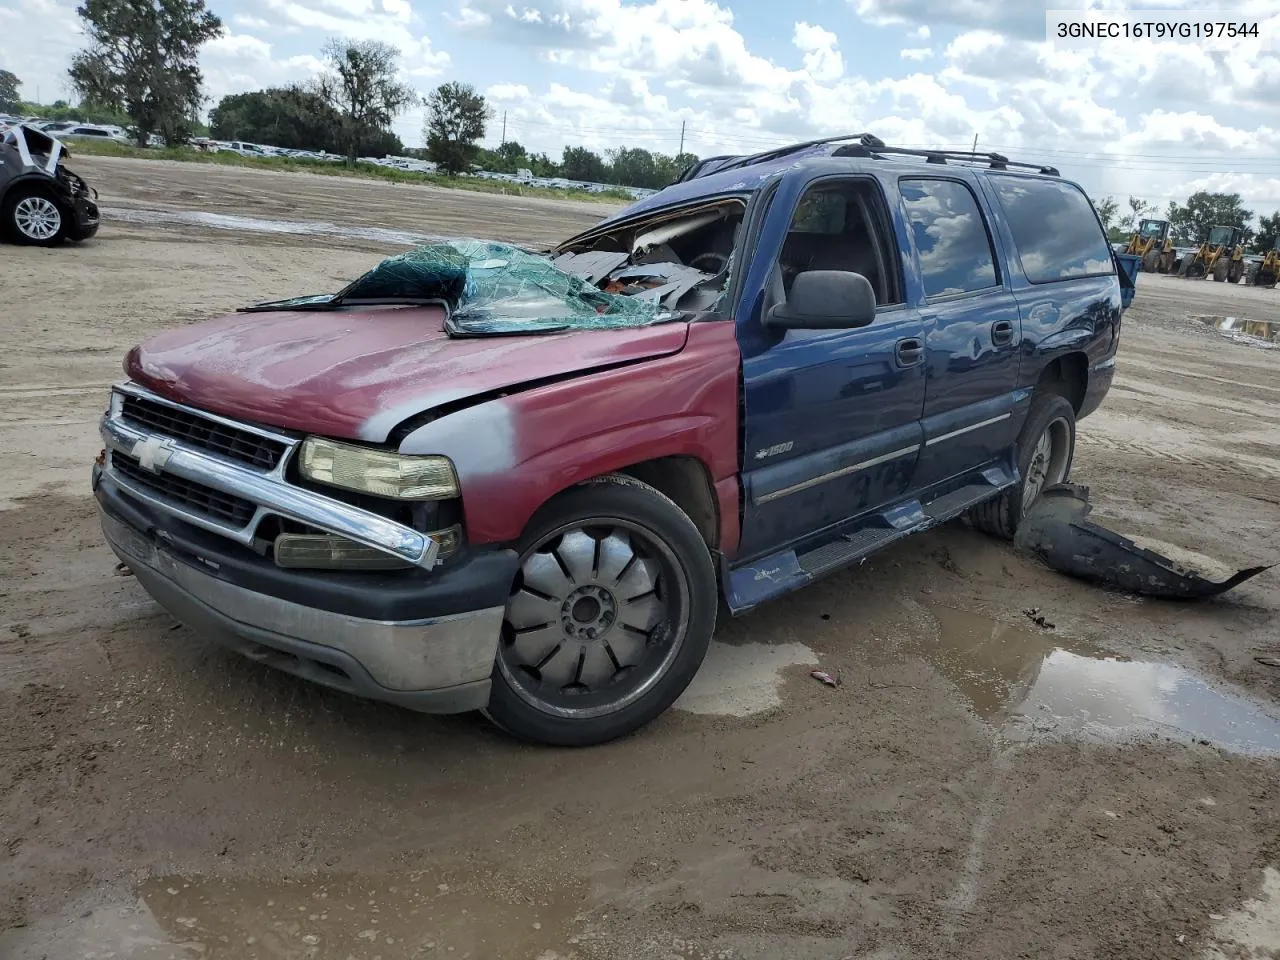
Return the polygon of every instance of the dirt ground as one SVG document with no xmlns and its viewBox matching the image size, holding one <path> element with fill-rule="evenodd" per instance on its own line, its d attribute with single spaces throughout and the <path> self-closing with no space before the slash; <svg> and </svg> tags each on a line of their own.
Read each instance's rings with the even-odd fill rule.
<svg viewBox="0 0 1280 960">
<path fill-rule="evenodd" d="M 318 689 L 203 644 L 154 605 L 103 545 L 87 483 L 99 415 L 126 348 L 154 332 L 263 298 L 330 290 L 396 248 L 359 229 L 490 235 L 543 244 L 584 228 L 610 208 L 304 176 L 134 161 L 85 160 L 76 165 L 100 190 L 108 216 L 98 240 L 56 251 L 0 247 L 1 398 L 0 531 L 0 958 L 234 958 L 583 960 L 929 958 L 1278 958 L 1280 945 L 1280 671 L 1255 659 L 1279 653 L 1280 570 L 1267 572 L 1216 601 L 1188 606 L 1132 599 L 1062 577 L 959 525 L 910 540 L 845 573 L 721 627 L 702 675 L 678 707 L 634 738 L 590 751 L 541 750 L 512 742 L 476 717 L 428 718 Z M 1097 514 L 1133 533 L 1176 543 L 1241 567 L 1280 561 L 1280 352 L 1232 341 L 1194 315 L 1227 315 L 1280 322 L 1280 292 L 1144 276 L 1124 330 L 1116 383 L 1102 410 L 1081 423 L 1074 479 L 1092 487 Z M 831 689 L 808 677 L 815 664 L 842 681 Z"/>
</svg>

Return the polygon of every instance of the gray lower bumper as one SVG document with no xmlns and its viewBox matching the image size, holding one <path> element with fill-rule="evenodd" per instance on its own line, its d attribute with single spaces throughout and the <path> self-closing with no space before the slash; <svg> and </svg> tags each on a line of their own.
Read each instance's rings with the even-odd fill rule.
<svg viewBox="0 0 1280 960">
<path fill-rule="evenodd" d="M 235 586 L 174 557 L 104 511 L 100 516 L 107 542 L 153 598 L 179 620 L 204 637 L 267 664 L 332 688 L 430 713 L 458 713 L 480 708 L 486 705 L 503 615 L 501 607 L 430 620 L 397 622 L 367 620 L 316 609 Z"/>
</svg>

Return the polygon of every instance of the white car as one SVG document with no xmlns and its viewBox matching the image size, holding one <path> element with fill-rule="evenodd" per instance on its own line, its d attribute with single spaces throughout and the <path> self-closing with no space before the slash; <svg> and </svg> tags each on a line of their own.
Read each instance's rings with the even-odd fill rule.
<svg viewBox="0 0 1280 960">
<path fill-rule="evenodd" d="M 62 140 L 71 139 L 96 140 L 126 144 L 131 144 L 130 138 L 117 128 L 92 125 L 76 125 L 56 133 L 57 138 Z"/>
</svg>

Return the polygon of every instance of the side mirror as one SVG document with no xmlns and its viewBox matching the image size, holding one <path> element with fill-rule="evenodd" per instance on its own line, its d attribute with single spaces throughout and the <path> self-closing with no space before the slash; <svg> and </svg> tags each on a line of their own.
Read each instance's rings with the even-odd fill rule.
<svg viewBox="0 0 1280 960">
<path fill-rule="evenodd" d="M 816 270 L 798 273 L 786 300 L 773 306 L 765 317 L 766 326 L 784 329 L 852 329 L 870 324 L 876 316 L 876 297 L 869 280 L 861 274 L 843 271 Z"/>
</svg>

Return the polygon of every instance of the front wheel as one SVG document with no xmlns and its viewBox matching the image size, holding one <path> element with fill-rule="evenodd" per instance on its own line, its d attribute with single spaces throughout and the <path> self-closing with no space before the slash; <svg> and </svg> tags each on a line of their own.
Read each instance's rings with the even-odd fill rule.
<svg viewBox="0 0 1280 960">
<path fill-rule="evenodd" d="M 628 477 L 612 475 L 575 488 L 552 500 L 534 519 L 520 545 L 521 565 L 507 604 L 487 715 L 508 732 L 528 740 L 563 746 L 585 746 L 606 742 L 636 731 L 666 710 L 688 686 L 701 664 L 714 631 L 719 591 L 710 552 L 693 522 L 678 506 L 654 488 Z"/>
<path fill-rule="evenodd" d="M 68 226 L 61 207 L 45 193 L 37 189 L 18 187 L 10 191 L 0 211 L 0 230 L 16 243 L 27 245 L 52 246 L 60 244 L 67 238 Z"/>
<path fill-rule="evenodd" d="M 1046 488 L 1066 481 L 1073 461 L 1076 432 L 1075 412 L 1070 402 L 1060 395 L 1045 393 L 1034 397 L 1017 444 L 1017 455 L 1020 480 L 1016 486 L 997 497 L 972 509 L 969 514 L 970 522 L 979 529 L 1005 539 L 1012 539 L 1022 519 Z"/>
</svg>

